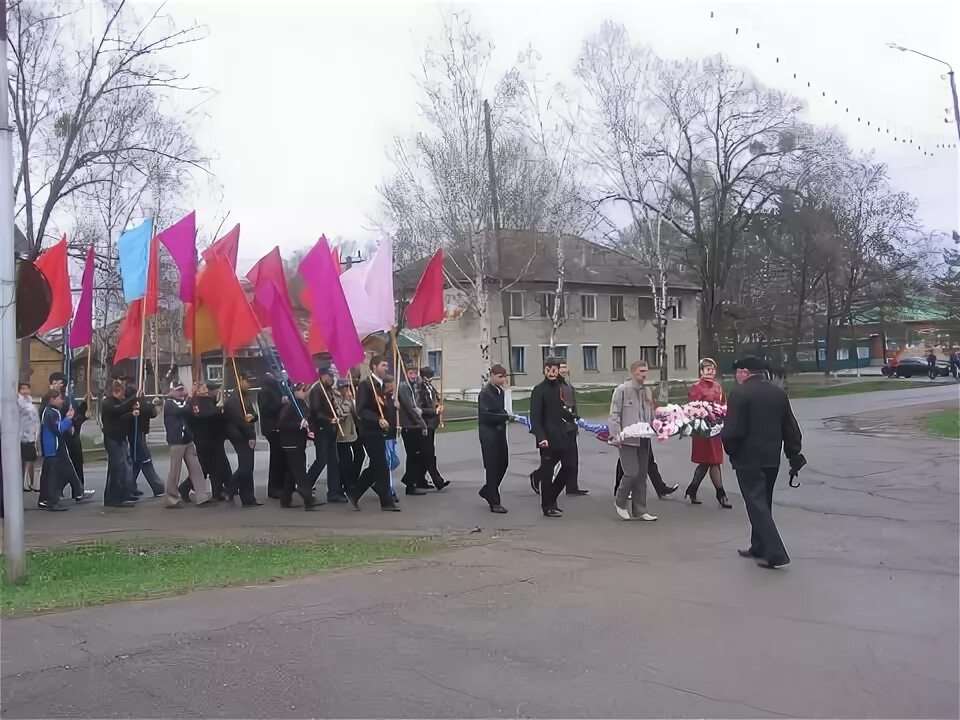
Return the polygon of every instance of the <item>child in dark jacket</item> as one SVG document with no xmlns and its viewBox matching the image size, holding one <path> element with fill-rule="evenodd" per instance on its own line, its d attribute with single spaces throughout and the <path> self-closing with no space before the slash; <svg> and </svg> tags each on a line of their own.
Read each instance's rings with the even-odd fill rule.
<svg viewBox="0 0 960 720">
<path fill-rule="evenodd" d="M 41 423 L 41 445 L 44 461 L 41 471 L 39 508 L 52 511 L 68 509 L 59 505 L 61 489 L 69 483 L 75 502 L 81 502 L 86 498 L 70 459 L 65 436 L 73 430 L 73 421 L 74 411 L 72 407 L 64 415 L 62 411 L 66 399 L 60 390 L 49 390 L 44 397 L 44 408 Z"/>
</svg>

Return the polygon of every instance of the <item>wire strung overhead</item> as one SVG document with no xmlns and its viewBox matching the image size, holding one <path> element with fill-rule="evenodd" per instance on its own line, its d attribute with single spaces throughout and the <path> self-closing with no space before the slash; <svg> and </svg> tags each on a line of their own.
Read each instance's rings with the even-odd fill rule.
<svg viewBox="0 0 960 720">
<path fill-rule="evenodd" d="M 957 143 L 935 143 L 932 147 L 928 144 L 925 148 L 919 141 L 914 139 L 915 132 L 911 128 L 902 129 L 895 127 L 891 130 L 891 124 L 886 120 L 879 122 L 862 114 L 851 113 L 851 107 L 844 102 L 843 106 L 845 115 L 855 116 L 858 124 L 865 128 L 875 129 L 877 134 L 895 143 L 905 144 L 913 147 L 925 156 L 934 156 L 937 151 L 953 150 L 958 147 Z M 840 99 L 830 94 L 825 90 L 820 90 L 820 100 L 826 100 L 833 99 L 833 104 L 839 110 L 841 106 Z M 816 94 L 816 89 L 811 80 L 806 80 L 806 87 Z M 734 36 L 741 37 L 739 26 L 734 26 Z M 794 80 L 804 82 L 795 71 L 791 74 Z M 782 58 L 778 55 L 774 55 L 775 64 L 780 65 Z M 761 50 L 761 42 L 754 42 L 755 50 Z M 710 10 L 710 19 L 716 19 L 715 11 Z"/>
</svg>

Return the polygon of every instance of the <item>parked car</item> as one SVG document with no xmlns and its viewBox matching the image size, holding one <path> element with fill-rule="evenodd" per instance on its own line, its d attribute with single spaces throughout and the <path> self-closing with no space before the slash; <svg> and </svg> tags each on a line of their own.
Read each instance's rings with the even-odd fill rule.
<svg viewBox="0 0 960 720">
<path fill-rule="evenodd" d="M 905 378 L 920 377 L 928 377 L 929 370 L 926 358 L 914 357 L 907 358 L 901 358 L 898 367 L 893 367 L 888 363 L 884 365 L 881 371 L 883 375 L 890 378 L 899 377 Z M 937 376 L 942 377 L 947 377 L 950 373 L 949 362 L 937 360 Z"/>
</svg>

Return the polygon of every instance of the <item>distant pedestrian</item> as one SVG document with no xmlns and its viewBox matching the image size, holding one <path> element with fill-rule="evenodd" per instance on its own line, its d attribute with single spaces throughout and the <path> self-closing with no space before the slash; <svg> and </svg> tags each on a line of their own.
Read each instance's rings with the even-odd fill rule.
<svg viewBox="0 0 960 720">
<path fill-rule="evenodd" d="M 567 486 L 571 473 L 575 472 L 577 461 L 576 438 L 576 416 L 564 401 L 563 390 L 559 379 L 561 360 L 548 357 L 543 366 L 544 378 L 533 390 L 530 399 L 530 414 L 531 432 L 534 436 L 540 456 L 540 465 L 533 474 L 531 484 L 541 494 L 541 508 L 544 516 L 552 518 L 562 517 L 563 511 L 556 505 L 559 496 Z M 554 472 L 559 464 L 559 471 Z"/>
<path fill-rule="evenodd" d="M 696 497 L 700 485 L 708 473 L 715 489 L 717 501 L 722 508 L 728 509 L 732 507 L 727 497 L 722 481 L 723 446 L 719 436 L 713 437 L 692 437 L 691 442 L 691 460 L 696 466 L 692 481 L 685 491 L 685 495 L 692 504 L 703 504 Z M 699 362 L 700 379 L 689 391 L 688 398 L 690 402 L 708 402 L 718 404 L 724 404 L 724 395 L 722 386 L 717 380 L 717 362 L 710 358 L 704 358 Z"/>
<path fill-rule="evenodd" d="M 358 433 L 369 462 L 367 468 L 360 473 L 353 491 L 346 496 L 355 510 L 359 510 L 359 502 L 365 492 L 372 487 L 380 500 L 381 511 L 399 511 L 390 486 L 390 469 L 388 463 L 387 439 L 396 437 L 396 407 L 388 392 L 387 373 L 388 364 L 384 355 L 374 355 L 369 362 L 370 374 L 358 387 L 356 406 L 358 417 Z"/>
<path fill-rule="evenodd" d="M 308 421 L 314 434 L 315 460 L 310 466 L 307 475 L 312 486 L 316 489 L 316 483 L 326 468 L 327 501 L 333 503 L 346 502 L 341 485 L 337 452 L 337 444 L 339 432 L 338 421 L 332 402 L 332 397 L 335 392 L 335 382 L 332 368 L 327 366 L 319 369 L 319 380 L 312 385 L 308 393 L 307 402 L 309 409 Z"/>
<path fill-rule="evenodd" d="M 262 505 L 256 498 L 254 485 L 255 453 L 257 432 L 256 425 L 258 418 L 253 409 L 252 398 L 246 397 L 250 382 L 244 377 L 240 377 L 238 389 L 225 401 L 224 410 L 227 438 L 233 447 L 237 456 L 237 469 L 231 477 L 225 489 L 226 499 L 232 502 L 234 496 L 239 495 L 243 507 L 252 507 Z"/>
<path fill-rule="evenodd" d="M 501 514 L 508 512 L 502 505 L 499 489 L 509 464 L 509 452 L 507 440 L 507 424 L 511 418 L 505 408 L 505 392 L 504 387 L 508 380 L 507 370 L 501 365 L 496 364 L 491 367 L 489 380 L 480 391 L 478 398 L 478 427 L 483 465 L 485 472 L 485 483 L 479 492 L 480 497 L 487 501 L 491 512 Z"/>
<path fill-rule="evenodd" d="M 735 365 L 737 383 L 741 385 L 731 394 L 721 437 L 726 452 L 736 473 L 752 528 L 750 548 L 738 551 L 741 556 L 755 558 L 762 567 L 775 568 L 787 565 L 791 561 L 772 517 L 772 499 L 782 454 L 786 454 L 792 470 L 798 471 L 806 462 L 802 455 L 802 435 L 786 393 L 763 378 L 764 364 L 760 359 L 750 356 L 739 359 Z"/>
<path fill-rule="evenodd" d="M 36 492 L 35 481 L 35 464 L 38 458 L 37 451 L 37 445 L 40 429 L 40 420 L 31 395 L 31 387 L 29 383 L 20 383 L 18 390 L 18 401 L 21 467 L 22 471 L 21 476 L 25 483 L 22 489 L 26 492 Z"/>
<path fill-rule="evenodd" d="M 928 369 L 928 375 L 931 380 L 935 379 L 938 375 L 937 360 L 937 356 L 932 348 L 931 348 L 926 358 Z"/>
<path fill-rule="evenodd" d="M 654 521 L 658 518 L 646 511 L 646 487 L 651 450 L 650 438 L 638 437 L 619 438 L 623 429 L 641 422 L 651 423 L 654 416 L 654 405 L 651 390 L 645 386 L 648 364 L 643 361 L 635 361 L 630 367 L 632 379 L 618 386 L 612 395 L 608 425 L 610 436 L 610 444 L 618 448 L 624 476 L 617 490 L 615 501 L 615 511 L 624 520 L 638 519 L 646 521 Z"/>
<path fill-rule="evenodd" d="M 304 385 L 298 384 L 293 387 L 293 400 L 283 405 L 278 417 L 278 428 L 280 442 L 285 454 L 285 464 L 286 472 L 285 483 L 279 496 L 281 508 L 291 508 L 294 491 L 302 497 L 304 511 L 311 511 L 324 504 L 314 496 L 313 482 L 308 478 L 306 463 L 306 449 L 308 440 L 312 439 L 312 430 L 308 420 L 309 410 L 306 400 L 308 391 Z"/>
</svg>

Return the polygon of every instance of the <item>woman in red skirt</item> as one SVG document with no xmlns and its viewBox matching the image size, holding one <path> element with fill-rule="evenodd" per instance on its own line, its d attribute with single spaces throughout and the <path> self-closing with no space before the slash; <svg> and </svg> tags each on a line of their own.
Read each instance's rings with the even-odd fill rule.
<svg viewBox="0 0 960 720">
<path fill-rule="evenodd" d="M 723 449 L 721 437 L 693 437 L 691 459 L 697 466 L 691 483 L 685 491 L 685 497 L 689 498 L 692 504 L 702 504 L 697 498 L 697 491 L 705 476 L 709 473 L 711 481 L 716 490 L 716 497 L 721 507 L 728 509 L 732 507 L 728 500 L 722 484 L 721 467 L 723 460 Z M 717 363 L 708 357 L 699 362 L 700 379 L 689 391 L 689 401 L 702 401 L 721 404 L 725 401 L 721 384 L 716 380 L 717 372 Z"/>
</svg>

